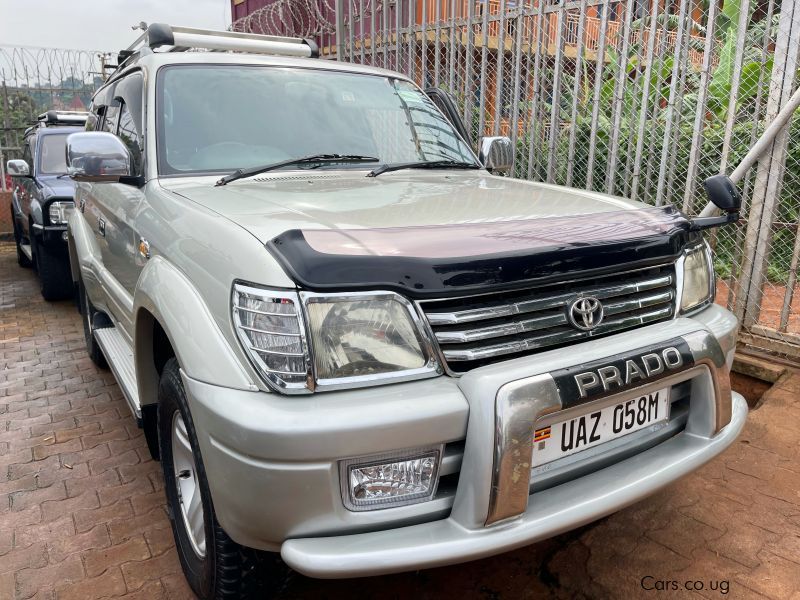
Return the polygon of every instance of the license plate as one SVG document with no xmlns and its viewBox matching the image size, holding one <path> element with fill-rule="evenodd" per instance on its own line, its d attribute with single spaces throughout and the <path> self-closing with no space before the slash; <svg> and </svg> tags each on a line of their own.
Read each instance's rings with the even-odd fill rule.
<svg viewBox="0 0 800 600">
<path fill-rule="evenodd" d="M 566 420 L 536 429 L 534 433 L 533 448 L 533 467 L 539 466 L 621 437 L 654 425 L 666 422 L 669 416 L 669 387 L 639 396 Z"/>
</svg>

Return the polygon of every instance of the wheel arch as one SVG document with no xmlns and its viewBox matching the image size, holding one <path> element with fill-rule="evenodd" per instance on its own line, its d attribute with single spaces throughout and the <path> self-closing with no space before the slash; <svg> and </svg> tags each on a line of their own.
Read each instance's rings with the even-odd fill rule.
<svg viewBox="0 0 800 600">
<path fill-rule="evenodd" d="M 148 262 L 141 274 L 134 295 L 134 353 L 139 401 L 142 411 L 144 428 L 147 435 L 150 420 L 154 418 L 158 397 L 159 380 L 164 364 L 174 355 L 183 372 L 189 377 L 224 387 L 239 389 L 255 389 L 254 384 L 235 356 L 198 291 L 181 271 L 161 257 L 157 256 Z"/>
<path fill-rule="evenodd" d="M 182 371 L 190 377 L 225 387 L 241 389 L 253 389 L 254 385 L 237 360 L 197 290 L 183 273 L 157 255 L 146 265 L 139 278 L 134 295 L 134 360 L 139 401 L 142 412 L 142 424 L 151 454 L 156 458 L 158 453 L 158 386 L 164 366 L 170 358 L 175 357 Z"/>
</svg>

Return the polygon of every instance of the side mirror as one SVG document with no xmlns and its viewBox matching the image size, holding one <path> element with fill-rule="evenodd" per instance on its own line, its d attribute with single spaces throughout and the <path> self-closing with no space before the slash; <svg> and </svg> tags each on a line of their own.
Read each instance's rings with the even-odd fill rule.
<svg viewBox="0 0 800 600">
<path fill-rule="evenodd" d="M 714 205 L 725 213 L 721 216 L 699 216 L 690 221 L 691 230 L 702 230 L 722 226 L 739 220 L 742 201 L 741 195 L 732 180 L 726 175 L 719 174 L 705 180 L 704 185 L 708 198 Z"/>
<path fill-rule="evenodd" d="M 716 175 L 709 178 L 703 183 L 707 194 L 710 201 L 724 212 L 728 213 L 740 211 L 742 202 L 741 195 L 729 177 L 725 175 Z"/>
<path fill-rule="evenodd" d="M 30 168 L 26 161 L 19 159 L 7 160 L 6 171 L 11 177 L 30 177 Z"/>
<path fill-rule="evenodd" d="M 512 141 L 507 137 L 485 137 L 481 139 L 480 144 L 479 158 L 483 165 L 492 173 L 506 175 L 510 174 L 513 167 L 514 159 L 514 149 Z"/>
<path fill-rule="evenodd" d="M 133 157 L 127 146 L 116 136 L 107 132 L 82 132 L 69 135 L 66 144 L 66 160 L 69 174 L 75 181 L 94 182 L 112 182 L 131 183 Z"/>
</svg>

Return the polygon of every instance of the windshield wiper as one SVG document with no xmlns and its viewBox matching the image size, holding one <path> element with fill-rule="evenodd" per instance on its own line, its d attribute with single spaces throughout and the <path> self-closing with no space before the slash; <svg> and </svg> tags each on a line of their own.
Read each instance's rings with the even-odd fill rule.
<svg viewBox="0 0 800 600">
<path fill-rule="evenodd" d="M 249 177 L 288 166 L 310 163 L 343 162 L 379 162 L 379 158 L 367 156 L 348 154 L 344 155 L 336 154 L 318 154 L 295 158 L 267 165 L 238 170 L 218 180 L 214 186 L 222 186 L 239 179 Z"/>
<path fill-rule="evenodd" d="M 402 163 L 388 164 L 384 164 L 374 169 L 368 173 L 367 177 L 376 177 L 384 173 L 406 169 L 432 169 L 443 168 L 466 169 L 479 169 L 483 167 L 475 163 L 451 160 L 439 160 L 435 161 L 425 161 Z"/>
</svg>

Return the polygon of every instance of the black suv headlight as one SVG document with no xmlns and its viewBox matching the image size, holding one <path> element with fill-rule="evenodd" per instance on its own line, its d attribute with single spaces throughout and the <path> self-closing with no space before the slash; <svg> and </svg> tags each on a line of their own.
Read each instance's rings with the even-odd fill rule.
<svg viewBox="0 0 800 600">
<path fill-rule="evenodd" d="M 69 211 L 75 207 L 74 201 L 69 200 L 57 200 L 49 203 L 48 214 L 50 224 L 55 225 L 66 225 L 69 217 Z"/>
</svg>

